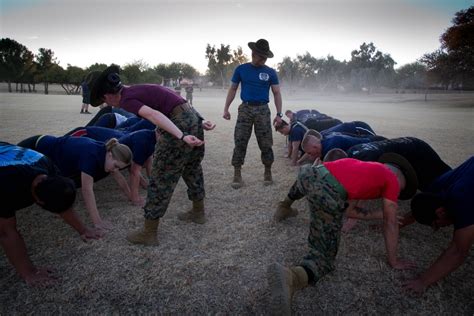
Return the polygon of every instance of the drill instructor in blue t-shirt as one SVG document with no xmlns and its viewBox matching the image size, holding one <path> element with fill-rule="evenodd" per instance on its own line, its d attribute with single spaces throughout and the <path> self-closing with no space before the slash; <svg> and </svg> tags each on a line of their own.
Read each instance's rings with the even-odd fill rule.
<svg viewBox="0 0 474 316">
<path fill-rule="evenodd" d="M 234 176 L 232 187 L 236 189 L 240 188 L 242 184 L 241 167 L 244 163 L 247 147 L 252 131 L 252 127 L 254 127 L 257 140 L 261 153 L 261 160 L 265 167 L 264 178 L 264 184 L 268 185 L 272 184 L 271 166 L 274 160 L 274 156 L 272 148 L 273 143 L 272 134 L 272 124 L 268 105 L 269 101 L 269 89 L 271 88 L 273 95 L 277 113 L 273 122 L 281 123 L 282 99 L 277 74 L 275 70 L 265 65 L 267 58 L 272 58 L 273 54 L 270 49 L 268 41 L 264 39 L 260 39 L 256 42 L 249 42 L 248 45 L 252 51 L 252 61 L 238 66 L 235 70 L 231 80 L 232 82 L 227 95 L 224 109 L 223 118 L 227 120 L 231 119 L 229 108 L 235 97 L 239 84 L 242 83 L 241 94 L 242 103 L 238 109 L 238 115 L 234 133 L 234 141 L 235 145 L 232 158 L 232 164 L 234 167 Z"/>
</svg>

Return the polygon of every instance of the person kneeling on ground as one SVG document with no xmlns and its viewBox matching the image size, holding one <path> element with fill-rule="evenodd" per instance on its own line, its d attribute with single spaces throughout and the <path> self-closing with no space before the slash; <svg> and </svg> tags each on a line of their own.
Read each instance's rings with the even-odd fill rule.
<svg viewBox="0 0 474 316">
<path fill-rule="evenodd" d="M 271 307 L 275 313 L 291 314 L 291 300 L 295 291 L 317 281 L 336 267 L 334 263 L 338 248 L 341 232 L 343 215 L 347 207 L 351 207 L 355 201 L 368 199 L 383 198 L 383 212 L 385 244 L 388 262 L 393 269 L 409 269 L 415 267 L 414 263 L 399 259 L 397 255 L 397 249 L 399 233 L 397 215 L 397 199 L 400 193 L 400 189 L 404 190 L 413 187 L 397 167 L 376 162 L 363 162 L 355 159 L 348 158 L 317 165 L 304 165 L 298 174 L 297 187 L 301 194 L 307 198 L 311 216 L 310 229 L 308 240 L 310 250 L 301 265 L 287 268 L 277 263 L 270 264 L 267 271 L 271 294 Z"/>
<path fill-rule="evenodd" d="M 436 230 L 441 227 L 454 224 L 454 230 L 452 240 L 447 248 L 426 271 L 420 274 L 417 278 L 405 282 L 404 287 L 417 293 L 423 293 L 425 289 L 448 275 L 464 263 L 474 242 L 474 157 L 472 157 L 458 167 L 442 175 L 431 184 L 426 193 L 420 193 L 413 198 L 411 204 L 412 213 L 418 223 L 432 226 Z"/>
<path fill-rule="evenodd" d="M 0 198 L 2 205 L 0 212 L 0 242 L 7 257 L 20 276 L 28 285 L 41 286 L 50 284 L 54 279 L 51 271 L 45 268 L 35 267 L 29 258 L 24 240 L 17 229 L 16 212 L 35 203 L 47 210 L 58 215 L 67 223 L 78 232 L 83 240 L 96 239 L 102 237 L 98 231 L 87 228 L 76 214 L 72 208 L 76 195 L 76 191 L 73 181 L 67 178 L 59 176 L 59 172 L 50 159 L 38 152 L 0 141 Z"/>
</svg>

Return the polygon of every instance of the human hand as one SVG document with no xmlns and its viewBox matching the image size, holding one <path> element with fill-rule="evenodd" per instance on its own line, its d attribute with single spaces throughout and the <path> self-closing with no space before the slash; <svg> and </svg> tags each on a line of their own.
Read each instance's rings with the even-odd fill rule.
<svg viewBox="0 0 474 316">
<path fill-rule="evenodd" d="M 87 242 L 91 240 L 96 240 L 102 238 L 104 235 L 104 231 L 100 229 L 94 228 L 87 228 L 87 226 L 85 230 L 80 236 L 80 238 L 85 242 Z"/>
<path fill-rule="evenodd" d="M 202 125 L 204 130 L 208 131 L 213 130 L 216 126 L 216 124 L 215 124 L 210 121 L 206 121 L 208 120 L 204 121 L 203 121 Z"/>
<path fill-rule="evenodd" d="M 29 273 L 23 277 L 23 278 L 27 284 L 28 285 L 34 287 L 48 287 L 53 285 L 57 282 L 58 278 L 54 276 L 53 271 L 52 269 L 44 267 L 36 267 Z"/>
<path fill-rule="evenodd" d="M 100 220 L 100 221 L 94 224 L 95 228 L 103 232 L 104 234 L 107 231 L 112 229 L 113 225 L 108 221 L 104 220 Z"/>
<path fill-rule="evenodd" d="M 399 259 L 395 259 L 397 260 L 394 263 L 390 263 L 393 269 L 400 270 L 411 270 L 416 268 L 417 266 L 414 262 L 406 260 Z"/>
<path fill-rule="evenodd" d="M 231 115 L 229 111 L 228 110 L 224 110 L 223 117 L 224 119 L 229 120 L 231 119 Z"/>
<path fill-rule="evenodd" d="M 196 137 L 192 135 L 186 135 L 183 139 L 183 141 L 187 143 L 190 147 L 200 146 L 204 144 L 204 141 L 199 139 Z"/>
<path fill-rule="evenodd" d="M 403 289 L 410 293 L 416 294 L 417 295 L 421 295 L 425 291 L 427 287 L 424 283 L 420 278 L 416 278 L 418 279 L 406 280 L 402 283 L 402 285 Z"/>
<path fill-rule="evenodd" d="M 273 126 L 275 126 L 275 124 L 281 124 L 282 122 L 282 120 L 280 116 L 276 115 L 273 121 Z"/>
</svg>

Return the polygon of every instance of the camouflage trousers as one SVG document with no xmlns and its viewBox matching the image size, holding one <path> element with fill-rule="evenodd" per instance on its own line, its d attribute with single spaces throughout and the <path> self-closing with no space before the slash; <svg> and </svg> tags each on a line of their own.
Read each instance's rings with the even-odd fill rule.
<svg viewBox="0 0 474 316">
<path fill-rule="evenodd" d="M 148 187 L 148 191 L 146 203 L 144 209 L 146 219 L 156 219 L 164 216 L 175 188 L 181 176 L 188 188 L 187 190 L 188 198 L 192 201 L 198 201 L 204 199 L 205 195 L 203 174 L 201 164 L 204 154 L 204 145 L 193 148 L 165 131 L 161 131 L 162 134 L 155 147 L 151 176 Z M 204 139 L 204 135 L 202 125 L 202 121 L 195 110 L 187 110 L 169 118 L 177 127 L 186 134 L 194 135 L 200 139 Z"/>
<path fill-rule="evenodd" d="M 309 253 L 305 256 L 301 265 L 310 270 L 313 274 L 315 282 L 328 273 L 334 270 L 335 266 L 335 259 L 339 245 L 343 214 L 346 207 L 346 200 L 347 194 L 343 188 L 324 166 L 318 166 L 306 165 L 302 167 L 298 176 L 297 185 L 299 189 L 307 198 L 310 211 L 310 230 L 308 238 L 309 249 Z"/>
<path fill-rule="evenodd" d="M 235 167 L 239 167 L 243 165 L 246 154 L 248 143 L 252 133 L 252 126 L 254 129 L 257 140 L 261 153 L 261 159 L 263 164 L 267 166 L 271 166 L 274 160 L 274 156 L 272 148 L 273 143 L 270 110 L 267 105 L 250 106 L 252 105 L 241 104 L 238 109 L 238 115 L 234 133 L 234 141 L 235 145 L 232 158 L 232 165 Z"/>
</svg>

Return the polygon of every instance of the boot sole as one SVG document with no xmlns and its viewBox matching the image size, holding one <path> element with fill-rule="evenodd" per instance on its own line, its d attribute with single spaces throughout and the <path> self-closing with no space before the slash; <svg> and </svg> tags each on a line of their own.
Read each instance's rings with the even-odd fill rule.
<svg viewBox="0 0 474 316">
<path fill-rule="evenodd" d="M 267 278 L 270 290 L 270 311 L 271 315 L 291 315 L 291 299 L 288 286 L 289 281 L 286 276 L 285 267 L 277 263 L 273 263 L 268 266 L 267 271 Z"/>
</svg>

